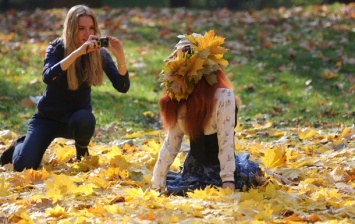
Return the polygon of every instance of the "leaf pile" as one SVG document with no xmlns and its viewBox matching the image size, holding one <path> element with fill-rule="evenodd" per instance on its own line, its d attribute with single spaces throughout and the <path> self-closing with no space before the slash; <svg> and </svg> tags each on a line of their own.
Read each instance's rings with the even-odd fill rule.
<svg viewBox="0 0 355 224">
<path fill-rule="evenodd" d="M 188 197 L 168 196 L 161 195 L 149 188 L 152 170 L 160 148 L 163 133 L 157 132 L 148 136 L 143 133 L 124 136 L 132 141 L 113 142 L 109 144 L 92 143 L 90 149 L 91 156 L 80 162 L 72 162 L 75 152 L 72 140 L 56 139 L 48 149 L 43 159 L 43 166 L 38 170 L 26 170 L 20 173 L 12 171 L 11 165 L 0 168 L 0 216 L 2 220 L 21 223 L 86 223 L 90 222 L 127 223 L 138 223 L 146 221 L 175 223 L 228 223 L 232 222 L 249 223 L 253 221 L 280 223 L 302 222 L 308 223 L 338 221 L 344 223 L 350 223 L 355 217 L 355 128 L 341 127 L 327 130 L 303 129 L 299 128 L 283 130 L 275 130 L 267 123 L 262 127 L 255 127 L 237 131 L 236 140 L 236 153 L 251 153 L 251 159 L 260 163 L 267 180 L 263 186 L 251 189 L 247 192 L 240 192 L 208 187 L 204 190 L 198 190 L 188 193 Z M 177 172 L 185 157 L 185 152 L 181 152 L 171 168 Z M 2 148 L 8 146 L 12 140 L 6 136 L 1 143 Z M 268 138 L 259 137 L 267 132 Z"/>
</svg>

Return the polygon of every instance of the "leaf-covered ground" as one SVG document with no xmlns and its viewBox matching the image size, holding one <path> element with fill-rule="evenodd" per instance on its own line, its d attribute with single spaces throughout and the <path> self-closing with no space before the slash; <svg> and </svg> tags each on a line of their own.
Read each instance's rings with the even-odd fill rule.
<svg viewBox="0 0 355 224">
<path fill-rule="evenodd" d="M 79 163 L 71 161 L 75 154 L 73 142 L 63 139 L 58 139 L 51 144 L 43 159 L 43 167 L 36 171 L 28 170 L 21 172 L 13 172 L 10 164 L 0 168 L 0 221 L 27 223 L 177 223 L 346 223 L 354 223 L 355 213 L 355 128 L 342 127 L 325 130 L 317 130 L 309 128 L 299 128 L 280 130 L 273 129 L 269 121 L 243 130 L 237 130 L 236 153 L 251 153 L 251 160 L 259 162 L 265 171 L 266 182 L 263 186 L 243 192 L 209 188 L 189 193 L 187 197 L 161 195 L 149 189 L 152 172 L 164 133 L 158 131 L 152 132 L 139 132 L 124 136 L 125 140 L 112 142 L 108 144 L 92 143 L 90 152 L 92 156 Z M 3 131 L 0 150 L 9 145 L 14 133 Z M 171 167 L 177 171 L 184 160 L 185 152 L 183 149 Z"/>
<path fill-rule="evenodd" d="M 355 129 L 354 125 L 355 59 L 353 52 L 354 25 L 355 13 L 354 6 L 349 5 L 335 8 L 319 7 L 309 10 L 302 8 L 271 10 L 256 12 L 231 12 L 219 9 L 214 12 L 161 9 L 113 9 L 105 8 L 98 10 L 100 25 L 108 33 L 117 34 L 123 39 L 147 44 L 141 47 L 128 44 L 137 54 L 127 51 L 132 73 L 132 98 L 123 99 L 125 108 L 118 108 L 121 113 L 127 107 L 126 117 L 131 119 L 132 112 L 131 103 L 143 106 L 147 104 L 150 111 L 145 115 L 154 125 L 154 131 L 144 129 L 134 132 L 111 123 L 98 129 L 90 146 L 91 156 L 80 162 L 73 161 L 75 151 L 72 140 L 56 139 L 46 152 L 40 169 L 14 172 L 9 164 L 0 168 L 0 223 L 254 223 L 355 223 Z M 169 54 L 178 34 L 191 31 L 199 32 L 214 27 L 219 34 L 227 37 L 230 50 L 231 78 L 245 103 L 240 113 L 240 124 L 236 129 L 236 153 L 250 153 L 250 159 L 259 163 L 265 172 L 266 181 L 264 185 L 246 192 L 231 191 L 213 188 L 192 192 L 186 197 L 160 195 L 149 188 L 152 170 L 165 134 L 157 124 L 152 99 L 144 100 L 145 96 L 155 92 L 154 85 L 142 90 L 136 83 L 151 83 L 155 74 L 159 72 L 162 57 Z M 25 12 L 10 11 L 0 17 L 1 35 L 0 58 L 3 62 L 0 75 L 7 80 L 0 80 L 1 88 L 6 88 L 9 94 L 0 96 L 0 125 L 0 153 L 7 148 L 20 132 L 17 124 L 10 125 L 6 122 L 11 120 L 12 97 L 18 93 L 7 86 L 14 84 L 19 87 L 22 99 L 44 87 L 37 78 L 44 49 L 49 40 L 60 35 L 61 23 L 66 11 L 59 9 L 45 11 Z M 177 171 L 183 162 L 188 144 L 187 141 L 171 169 Z M 120 97 L 111 97 L 104 91 L 105 101 L 112 107 Z M 20 119 L 26 120 L 32 113 L 22 108 Z M 24 42 L 35 43 L 34 48 L 27 51 Z M 158 46 L 164 54 L 153 52 L 154 46 Z M 9 66 L 14 60 L 19 66 L 15 69 Z M 100 113 L 96 112 L 100 123 L 105 121 Z M 32 80 L 28 67 L 32 69 L 36 80 Z M 21 49 L 24 53 L 20 56 L 12 53 Z M 26 84 L 20 83 L 24 78 L 29 78 Z"/>
</svg>

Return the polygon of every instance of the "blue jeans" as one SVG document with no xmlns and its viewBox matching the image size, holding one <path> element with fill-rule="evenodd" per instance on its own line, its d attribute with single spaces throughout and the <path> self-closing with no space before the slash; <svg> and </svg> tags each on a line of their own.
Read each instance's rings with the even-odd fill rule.
<svg viewBox="0 0 355 224">
<path fill-rule="evenodd" d="M 16 145 L 12 159 L 13 168 L 17 171 L 21 171 L 25 169 L 37 169 L 40 165 L 41 161 L 46 150 L 53 140 L 58 137 L 70 139 L 74 139 L 76 144 L 83 147 L 87 147 L 94 133 L 96 122 L 95 118 L 91 111 L 87 110 L 80 110 L 73 113 L 65 119 L 60 120 L 51 119 L 37 113 L 32 116 L 28 125 L 28 130 L 24 142 Z"/>
</svg>

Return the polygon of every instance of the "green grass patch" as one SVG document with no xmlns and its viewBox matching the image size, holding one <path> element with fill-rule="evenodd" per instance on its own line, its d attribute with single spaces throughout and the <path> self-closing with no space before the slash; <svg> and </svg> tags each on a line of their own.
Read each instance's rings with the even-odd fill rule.
<svg viewBox="0 0 355 224">
<path fill-rule="evenodd" d="M 118 29 L 104 28 L 103 32 L 119 37 L 124 43 L 127 64 L 131 75 L 131 88 L 127 94 L 117 93 L 107 79 L 104 86 L 93 88 L 92 98 L 94 111 L 97 118 L 98 129 L 105 127 L 113 122 L 130 131 L 145 129 L 160 128 L 158 113 L 159 109 L 158 102 L 161 92 L 160 84 L 155 80 L 162 67 L 162 62 L 171 52 L 174 45 L 178 40 L 177 35 L 188 32 L 204 32 L 214 28 L 218 35 L 226 37 L 226 46 L 229 50 L 225 55 L 231 64 L 226 68 L 227 75 L 234 85 L 235 91 L 241 98 L 243 103 L 239 116 L 241 122 L 247 122 L 261 116 L 274 122 L 276 126 L 287 126 L 304 125 L 308 126 L 353 124 L 355 111 L 354 83 L 355 77 L 355 58 L 352 54 L 355 50 L 353 20 L 346 11 L 343 5 L 331 5 L 326 10 L 316 7 L 266 10 L 251 12 L 230 12 L 171 9 L 157 10 L 139 11 L 131 15 L 129 8 L 122 9 L 118 14 L 114 9 L 104 12 L 98 9 L 100 25 L 106 19 L 111 19 Z M 25 18 L 33 21 L 29 26 L 30 34 L 24 29 L 20 29 L 20 24 L 26 19 L 18 12 L 16 20 L 10 20 L 7 14 L 0 14 L 0 19 L 8 23 L 2 23 L 0 56 L 0 130 L 10 129 L 16 132 L 25 132 L 28 120 L 36 109 L 35 105 L 28 106 L 23 100 L 33 96 L 40 96 L 45 86 L 41 79 L 44 52 L 50 40 L 58 35 L 58 30 L 42 29 L 36 27 L 36 17 Z M 57 8 L 55 11 L 47 10 L 42 12 L 43 17 L 51 18 L 51 23 L 60 24 L 62 18 Z M 348 5 L 347 11 L 355 10 Z M 50 17 L 54 11 L 57 17 Z M 120 21 L 114 20 L 119 16 Z"/>
</svg>

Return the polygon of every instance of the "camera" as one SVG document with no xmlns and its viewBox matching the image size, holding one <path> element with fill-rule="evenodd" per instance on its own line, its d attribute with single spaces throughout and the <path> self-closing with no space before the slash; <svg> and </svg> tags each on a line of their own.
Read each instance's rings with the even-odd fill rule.
<svg viewBox="0 0 355 224">
<path fill-rule="evenodd" d="M 97 42 L 98 46 L 103 47 L 108 47 L 109 45 L 109 38 L 107 37 L 102 37 L 98 39 Z"/>
</svg>

